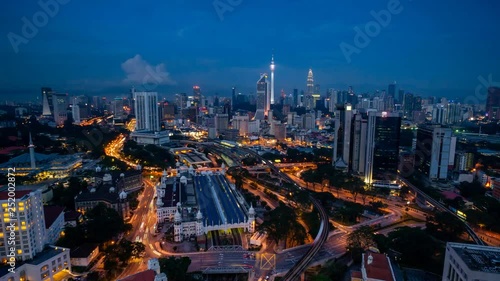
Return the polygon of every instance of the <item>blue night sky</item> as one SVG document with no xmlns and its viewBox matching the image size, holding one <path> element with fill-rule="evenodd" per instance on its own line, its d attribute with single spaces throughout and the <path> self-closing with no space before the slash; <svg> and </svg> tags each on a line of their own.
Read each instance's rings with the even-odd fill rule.
<svg viewBox="0 0 500 281">
<path fill-rule="evenodd" d="M 478 76 L 488 77 L 491 73 L 493 82 L 500 81 L 500 32 L 499 1 L 491 0 L 461 1 L 401 0 L 399 14 L 392 14 L 390 21 L 367 45 L 351 55 L 349 64 L 339 46 L 343 42 L 354 46 L 355 26 L 365 30 L 365 25 L 374 19 L 370 12 L 384 10 L 392 0 L 377 1 L 369 0 L 348 1 L 288 0 L 265 1 L 259 0 L 204 0 L 134 1 L 60 0 L 59 11 L 48 18 L 47 24 L 39 27 L 35 35 L 18 44 L 16 53 L 11 42 L 13 36 L 23 37 L 23 16 L 33 23 L 33 14 L 43 11 L 36 0 L 3 1 L 0 13 L 0 57 L 4 63 L 0 73 L 0 88 L 2 99 L 29 97 L 39 93 L 40 86 L 49 86 L 59 92 L 94 95 L 99 94 L 112 96 L 125 94 L 132 85 L 141 88 L 144 82 L 158 82 L 146 84 L 146 89 L 154 89 L 165 97 L 178 92 L 191 93 L 193 84 L 200 85 L 205 95 L 229 96 L 233 85 L 245 93 L 253 92 L 260 73 L 268 71 L 273 48 L 276 61 L 276 91 L 283 89 L 289 94 L 293 88 L 305 89 L 308 68 L 313 68 L 316 83 L 320 84 L 322 94 L 328 88 L 345 89 L 351 84 L 357 93 L 386 89 L 390 82 L 395 81 L 403 88 L 416 94 L 453 97 L 471 95 L 479 83 Z M 237 4 L 220 17 L 214 4 L 226 5 Z"/>
</svg>

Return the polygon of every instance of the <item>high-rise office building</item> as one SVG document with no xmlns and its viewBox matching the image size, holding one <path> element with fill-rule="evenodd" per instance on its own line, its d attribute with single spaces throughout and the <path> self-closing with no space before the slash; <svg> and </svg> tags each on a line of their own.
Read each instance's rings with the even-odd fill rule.
<svg viewBox="0 0 500 281">
<path fill-rule="evenodd" d="M 237 98 L 236 95 L 236 88 L 234 87 L 232 87 L 232 94 L 231 101 L 233 110 L 238 104 Z"/>
<path fill-rule="evenodd" d="M 52 100 L 53 102 L 53 113 L 54 121 L 58 127 L 64 124 L 68 117 L 69 99 L 68 94 L 53 94 Z"/>
<path fill-rule="evenodd" d="M 158 107 L 158 96 L 157 92 L 135 92 L 134 95 L 135 103 L 134 107 L 136 112 L 136 131 L 151 131 L 156 132 L 160 131 L 160 121 Z"/>
<path fill-rule="evenodd" d="M 415 163 L 418 169 L 432 180 L 446 180 L 448 175 L 448 171 L 450 163 L 450 159 L 454 159 L 454 150 L 456 139 L 452 137 L 452 130 L 451 128 L 436 124 L 434 125 L 426 124 L 418 127 L 416 148 Z"/>
<path fill-rule="evenodd" d="M 447 123 L 449 124 L 453 124 L 458 123 L 462 121 L 462 109 L 460 103 L 450 102 L 447 106 Z"/>
<path fill-rule="evenodd" d="M 78 104 L 74 104 L 71 106 L 72 114 L 73 124 L 79 125 L 81 122 L 80 110 L 81 110 L 79 105 Z"/>
<path fill-rule="evenodd" d="M 187 107 L 188 98 L 186 93 L 179 93 L 181 94 L 176 94 L 176 105 L 179 111 L 180 113 L 181 111 L 181 110 Z"/>
<path fill-rule="evenodd" d="M 443 106 L 445 105 L 439 104 L 438 104 L 433 108 L 432 115 L 432 123 L 438 124 L 442 124 L 443 125 L 447 123 L 447 115 L 448 117 L 447 108 Z"/>
<path fill-rule="evenodd" d="M 309 69 L 306 86 L 307 86 L 307 90 L 305 94 L 303 104 L 306 108 L 306 109 L 310 110 L 315 108 L 314 89 L 314 80 L 313 73 L 312 69 Z"/>
<path fill-rule="evenodd" d="M 238 115 L 233 117 L 232 121 L 232 125 L 233 129 L 238 129 L 239 131 L 239 135 L 242 136 L 247 136 L 249 133 L 249 118 L 248 114 L 244 114 L 246 115 Z"/>
<path fill-rule="evenodd" d="M 193 85 L 193 104 L 191 104 L 198 107 L 201 106 L 201 102 L 203 97 L 202 96 L 201 89 L 200 87 L 195 85 L 194 87 Z"/>
<path fill-rule="evenodd" d="M 299 96 L 298 89 L 294 88 L 296 89 L 293 89 L 293 107 L 296 107 L 300 105 Z"/>
<path fill-rule="evenodd" d="M 124 120 L 125 119 L 124 112 L 125 114 L 124 107 L 124 100 L 121 98 L 118 97 L 113 100 L 112 104 L 113 116 L 113 120 L 116 121 L 120 122 Z"/>
<path fill-rule="evenodd" d="M 43 207 L 42 194 L 40 190 L 28 191 L 19 190 L 15 192 L 15 207 L 10 208 L 12 202 L 7 191 L 0 191 L 0 204 L 3 206 L 0 209 L 0 215 L 3 219 L 0 222 L 1 231 L 0 232 L 0 259 L 6 259 L 11 252 L 12 243 L 9 243 L 9 238 L 13 234 L 7 235 L 13 231 L 15 239 L 15 258 L 24 261 L 32 259 L 36 254 L 41 252 L 44 248 L 46 233 L 44 213 Z"/>
<path fill-rule="evenodd" d="M 408 118 L 409 117 L 410 117 L 413 111 L 414 98 L 413 94 L 409 93 L 407 93 L 404 95 L 403 106 L 404 116 Z"/>
<path fill-rule="evenodd" d="M 228 129 L 228 123 L 229 119 L 228 114 L 216 114 L 215 119 L 215 127 L 218 133 L 219 134 Z"/>
<path fill-rule="evenodd" d="M 129 114 L 130 114 L 134 115 L 135 113 L 134 108 L 135 104 L 134 95 L 135 91 L 135 87 L 132 87 L 130 90 L 128 98 L 128 103 L 130 110 Z"/>
<path fill-rule="evenodd" d="M 310 68 L 308 73 L 307 80 L 307 85 L 306 83 L 307 89 L 307 95 L 311 95 L 314 94 L 314 80 L 312 68 L 311 70 Z"/>
<path fill-rule="evenodd" d="M 378 112 L 370 111 L 368 113 L 367 136 L 366 162 L 365 165 L 365 182 L 369 184 L 373 183 L 373 180 L 386 180 L 389 178 L 393 178 L 397 175 L 399 154 L 400 133 L 401 125 L 401 118 L 399 114 L 386 112 Z"/>
<path fill-rule="evenodd" d="M 486 110 L 489 119 L 494 119 L 499 120 L 500 118 L 500 88 L 498 87 L 489 87 L 488 89 L 488 93 L 486 105 Z"/>
<path fill-rule="evenodd" d="M 388 89 L 388 96 L 390 96 L 394 99 L 396 99 L 397 98 L 396 93 L 396 82 L 392 83 L 394 84 L 389 84 Z"/>
<path fill-rule="evenodd" d="M 351 161 L 351 165 L 350 170 L 360 175 L 364 175 L 366 166 L 366 151 L 367 145 L 368 121 L 367 114 L 364 110 L 363 112 L 358 111 L 354 117 L 352 129 Z"/>
<path fill-rule="evenodd" d="M 163 120 L 170 119 L 175 117 L 175 105 L 171 103 L 167 102 L 164 102 L 160 103 L 160 109 L 161 111 L 160 116 L 161 120 Z"/>
<path fill-rule="evenodd" d="M 274 59 L 274 55 L 273 53 L 270 66 L 271 76 L 270 93 L 270 97 L 268 97 L 268 101 L 269 105 L 274 104 L 275 104 L 275 99 L 276 99 L 274 90 L 274 74 L 275 66 Z"/>
<path fill-rule="evenodd" d="M 42 97 L 42 114 L 45 116 L 51 116 L 53 112 L 53 95 L 54 93 L 51 88 L 46 87 L 42 87 L 41 89 Z"/>
<path fill-rule="evenodd" d="M 404 102 L 404 95 L 405 93 L 403 89 L 400 89 L 398 92 L 398 102 L 399 104 L 403 104 Z"/>
<path fill-rule="evenodd" d="M 351 137 L 352 111 L 352 107 L 349 103 L 344 105 L 338 105 L 335 114 L 335 119 L 334 132 L 335 134 L 333 152 L 333 166 L 339 169 L 348 169 L 350 160 L 351 144 Z"/>
<path fill-rule="evenodd" d="M 302 116 L 299 116 L 303 118 L 302 128 L 306 130 L 311 130 L 315 128 L 315 114 L 313 113 L 307 113 Z"/>
<path fill-rule="evenodd" d="M 269 84 L 267 78 L 267 74 L 261 74 L 261 75 L 260 79 L 256 82 L 257 87 L 257 91 L 256 106 L 257 111 L 255 117 L 256 119 L 260 120 L 264 120 L 264 115 L 268 115 L 269 109 L 270 109 L 270 105 L 268 104 L 269 90 Z"/>
</svg>

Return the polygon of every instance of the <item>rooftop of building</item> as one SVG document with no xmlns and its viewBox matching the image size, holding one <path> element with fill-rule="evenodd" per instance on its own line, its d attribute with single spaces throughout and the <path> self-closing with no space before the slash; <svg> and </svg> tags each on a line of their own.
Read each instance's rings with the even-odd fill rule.
<svg viewBox="0 0 500 281">
<path fill-rule="evenodd" d="M 118 171 L 114 170 L 110 171 L 106 171 L 96 172 L 93 176 L 101 178 L 105 176 L 103 175 L 109 174 L 111 175 L 113 179 L 117 179 L 121 177 L 119 176 L 123 173 L 125 177 L 135 176 L 142 175 L 142 170 L 141 170 L 129 169 L 131 170 Z"/>
<path fill-rule="evenodd" d="M 156 274 L 157 273 L 153 270 L 149 269 L 144 271 L 143 271 L 127 277 L 117 280 L 120 281 L 154 281 Z"/>
<path fill-rule="evenodd" d="M 71 250 L 70 255 L 71 258 L 86 258 L 100 245 L 96 243 L 85 243 L 76 248 Z"/>
<path fill-rule="evenodd" d="M 166 180 L 165 195 L 162 199 L 163 205 L 162 207 L 175 207 L 180 200 L 185 200 L 186 198 L 186 186 L 181 184 L 180 181 L 173 177 L 167 177 Z"/>
<path fill-rule="evenodd" d="M 56 220 L 64 211 L 64 207 L 56 206 L 44 206 L 45 227 L 47 229 L 49 229 Z"/>
<path fill-rule="evenodd" d="M 448 243 L 447 248 L 453 249 L 456 253 L 462 260 L 467 266 L 470 270 L 498 274 L 500 274 L 500 247 L 481 246 L 477 245 L 470 244 L 454 243 Z"/>
<path fill-rule="evenodd" d="M 119 202 L 119 192 L 118 188 L 108 185 L 101 184 L 97 186 L 89 186 L 87 190 L 80 192 L 75 198 L 75 202 L 96 201 L 104 201 L 109 203 L 114 204 Z M 110 191 L 112 187 L 116 190 Z"/>
<path fill-rule="evenodd" d="M 77 220 L 83 215 L 81 213 L 76 211 L 71 210 L 64 213 L 64 218 L 65 222 Z"/>
<path fill-rule="evenodd" d="M 35 163 L 37 168 L 53 168 L 53 166 L 65 165 L 69 163 L 73 162 L 79 158 L 75 155 L 61 155 L 56 153 L 48 154 L 35 153 Z M 31 167 L 31 158 L 30 153 L 25 153 L 15 157 L 4 163 L 0 164 L 0 168 L 21 167 Z"/>
<path fill-rule="evenodd" d="M 31 193 L 31 190 L 23 190 L 19 191 L 16 191 L 14 197 L 16 199 L 20 199 L 25 196 Z M 11 198 L 8 191 L 0 191 L 0 200 L 6 200 L 9 198 Z"/>
<path fill-rule="evenodd" d="M 68 248 L 58 247 L 47 247 L 41 252 L 36 255 L 33 260 L 29 261 L 25 262 L 33 265 L 38 265 L 52 258 L 65 251 L 70 252 Z"/>
<path fill-rule="evenodd" d="M 363 255 L 363 262 L 366 272 L 367 278 L 387 281 L 395 281 L 392 269 L 387 256 L 383 254 L 368 252 Z M 370 263 L 370 258 L 372 260 Z"/>
</svg>

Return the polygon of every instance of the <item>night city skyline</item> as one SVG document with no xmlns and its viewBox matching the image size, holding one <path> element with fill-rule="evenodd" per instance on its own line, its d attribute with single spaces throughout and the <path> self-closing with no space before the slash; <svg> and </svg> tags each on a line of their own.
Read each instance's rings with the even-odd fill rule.
<svg viewBox="0 0 500 281">
<path fill-rule="evenodd" d="M 140 87 L 149 67 L 159 74 L 154 90 L 167 99 L 180 92 L 190 93 L 193 85 L 199 85 L 206 95 L 230 96 L 232 85 L 245 94 L 255 92 L 255 83 L 261 73 L 268 72 L 273 48 L 276 62 L 276 92 L 283 90 L 290 95 L 293 89 L 305 90 L 307 72 L 310 67 L 315 71 L 315 83 L 321 84 L 321 95 L 329 88 L 345 90 L 352 85 L 357 94 L 372 93 L 376 90 L 387 90 L 387 85 L 395 81 L 405 90 L 424 97 L 430 95 L 458 98 L 473 94 L 481 76 L 487 78 L 490 74 L 493 82 L 500 79 L 500 74 L 494 63 L 499 60 L 500 39 L 494 36 L 499 21 L 493 13 L 500 7 L 496 1 L 450 5 L 446 1 L 437 3 L 429 1 L 385 1 L 374 3 L 359 1 L 355 3 L 324 3 L 320 1 L 275 1 L 264 8 L 256 2 L 232 1 L 234 7 L 224 1 L 199 1 L 195 3 L 179 0 L 169 4 L 143 0 L 140 4 L 122 4 L 118 6 L 112 3 L 61 1 L 56 12 L 49 16 L 45 25 L 40 25 L 32 38 L 13 44 L 23 34 L 24 16 L 33 24 L 33 16 L 44 9 L 34 2 L 23 6 L 10 4 L 3 10 L 1 32 L 6 35 L 0 50 L 6 66 L 0 77 L 0 90 L 11 99 L 33 98 L 38 95 L 40 86 L 49 86 L 60 92 L 72 94 L 104 95 L 110 97 L 125 95 L 131 86 Z M 363 30 L 392 3 L 397 7 L 386 22 L 379 22 L 379 29 L 364 47 L 355 44 L 356 26 Z M 359 52 L 346 57 L 340 47 L 342 42 L 358 48 Z"/>
</svg>

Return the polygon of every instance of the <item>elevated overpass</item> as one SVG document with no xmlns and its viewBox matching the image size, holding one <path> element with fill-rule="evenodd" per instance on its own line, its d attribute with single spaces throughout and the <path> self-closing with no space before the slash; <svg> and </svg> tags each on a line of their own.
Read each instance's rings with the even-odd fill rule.
<svg viewBox="0 0 500 281">
<path fill-rule="evenodd" d="M 465 227 L 466 231 L 476 244 L 484 246 L 486 245 L 486 243 L 482 241 L 479 237 L 468 224 L 459 217 L 453 212 L 447 208 L 442 204 L 431 197 L 415 186 L 407 180 L 403 178 L 399 179 L 404 183 L 410 188 L 419 196 L 423 197 L 426 201 L 437 209 L 444 212 L 448 212 L 461 221 L 462 221 Z"/>
</svg>

